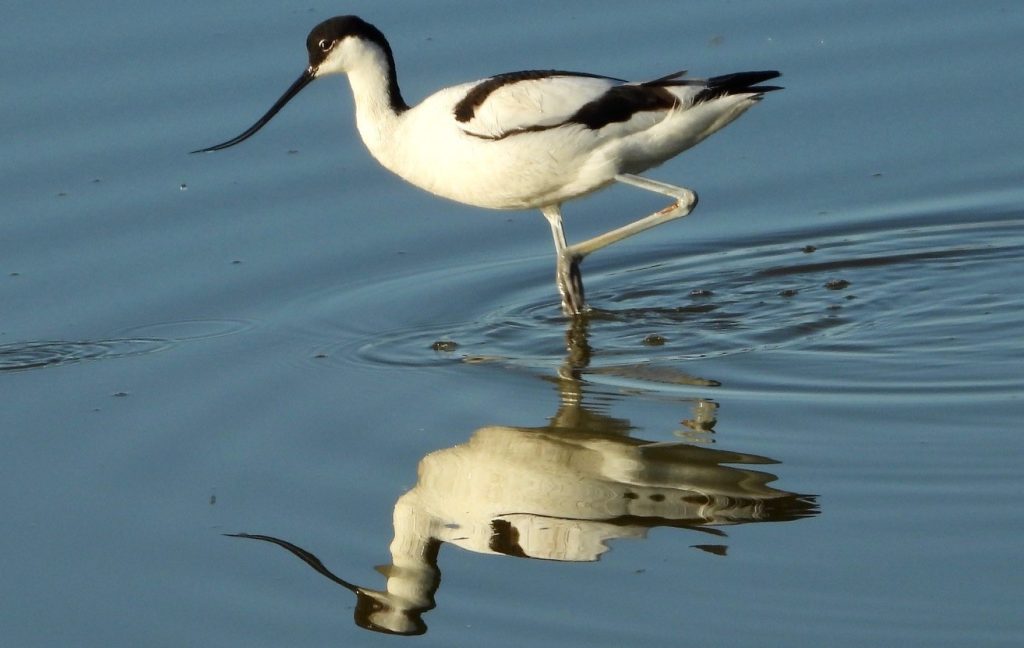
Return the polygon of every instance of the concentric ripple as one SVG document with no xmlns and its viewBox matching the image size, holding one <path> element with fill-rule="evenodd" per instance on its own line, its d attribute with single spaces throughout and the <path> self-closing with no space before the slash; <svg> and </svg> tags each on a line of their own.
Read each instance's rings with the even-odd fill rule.
<svg viewBox="0 0 1024 648">
<path fill-rule="evenodd" d="M 1013 214 L 979 217 L 963 214 L 919 216 L 866 229 L 807 231 L 766 240 L 724 241 L 691 255 L 664 248 L 651 255 L 588 260 L 584 271 L 592 312 L 575 328 L 559 312 L 557 297 L 544 264 L 533 258 L 494 266 L 467 266 L 385 279 L 329 296 L 320 295 L 325 320 L 347 321 L 365 305 L 371 312 L 384 294 L 407 303 L 408 313 L 423 313 L 422 321 L 380 330 L 320 331 L 335 342 L 317 346 L 310 355 L 325 363 L 354 363 L 392 367 L 441 366 L 458 363 L 495 363 L 550 375 L 584 349 L 589 380 L 617 382 L 622 388 L 725 383 L 741 388 L 814 392 L 830 382 L 852 392 L 889 393 L 907 390 L 953 392 L 978 384 L 980 377 L 933 370 L 925 385 L 913 377 L 921 356 L 951 367 L 990 352 L 997 363 L 1020 354 L 1019 331 L 1024 329 L 1024 313 L 1015 305 L 1019 291 L 1007 264 L 1024 256 L 1024 220 Z M 731 374 L 695 377 L 689 363 L 751 352 L 791 354 L 800 369 L 786 375 Z M 834 375 L 834 367 L 853 354 L 879 370 L 871 375 Z M 1008 371 L 989 379 L 994 394 L 1019 388 L 1016 372 Z M 444 301 L 448 295 L 472 295 L 473 302 Z"/>
<path fill-rule="evenodd" d="M 87 360 L 109 359 L 153 353 L 167 349 L 172 345 L 171 341 L 152 338 L 126 338 L 95 341 L 38 341 L 0 345 L 0 371 L 17 371 L 79 362 Z"/>
<path fill-rule="evenodd" d="M 1000 262 L 1020 257 L 1024 248 L 1024 227 L 1019 219 L 993 219 L 976 222 L 956 222 L 923 226 L 913 222 L 837 234 L 801 233 L 783 241 L 727 243 L 685 255 L 669 249 L 640 259 L 618 259 L 616 265 L 588 264 L 584 271 L 592 310 L 586 318 L 587 343 L 594 349 L 593 365 L 672 362 L 770 349 L 854 349 L 866 353 L 884 353 L 895 345 L 925 345 L 920 328 L 929 327 L 933 336 L 961 336 L 982 324 L 969 319 L 984 306 L 988 325 L 1011 329 L 1024 323 L 1007 302 L 1015 290 Z M 529 259 L 495 268 L 477 267 L 439 270 L 416 277 L 399 276 L 337 296 L 349 312 L 360 303 L 400 292 L 412 312 L 429 309 L 446 295 L 474 295 L 476 306 L 491 306 L 481 314 L 457 321 L 418 323 L 396 329 L 359 333 L 338 345 L 317 348 L 320 357 L 388 365 L 412 366 L 489 360 L 548 369 L 565 361 L 568 327 L 549 278 L 536 271 L 540 260 Z M 533 275 L 521 285 L 495 286 L 495 277 Z M 975 286 L 997 287 L 996 294 L 978 295 Z M 955 321 L 941 318 L 939 311 L 958 313 Z"/>
<path fill-rule="evenodd" d="M 247 329 L 252 324 L 241 320 L 188 320 L 133 327 L 121 332 L 122 337 L 99 340 L 65 341 L 59 340 L 18 342 L 0 345 L 0 371 L 17 371 L 75 363 L 90 360 L 112 359 L 156 353 L 166 350 L 182 342 L 232 334 Z"/>
<path fill-rule="evenodd" d="M 250 329 L 255 325 L 252 321 L 237 319 L 197 319 L 193 320 L 182 320 L 157 323 L 133 327 L 124 331 L 125 335 L 147 335 L 178 342 L 205 339 L 236 334 Z"/>
</svg>

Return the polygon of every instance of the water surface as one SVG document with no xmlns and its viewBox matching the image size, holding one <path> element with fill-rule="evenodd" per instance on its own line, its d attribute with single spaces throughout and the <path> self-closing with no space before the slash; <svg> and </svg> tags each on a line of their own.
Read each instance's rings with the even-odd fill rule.
<svg viewBox="0 0 1024 648">
<path fill-rule="evenodd" d="M 517 3 L 513 9 L 454 3 L 282 7 L 269 3 L 101 4 L 79 8 L 36 3 L 12 9 L 2 32 L 9 91 L 0 107 L 4 143 L 0 224 L 0 488 L 5 532 L 0 540 L 0 621 L 6 645 L 379 645 L 392 633 L 421 634 L 426 645 L 1020 645 L 1021 473 L 1024 216 L 1021 86 L 1012 82 L 1024 16 L 1018 2 L 701 4 Z M 302 69 L 304 34 L 319 20 L 345 11 L 365 16 L 391 37 L 407 100 L 440 86 L 511 69 L 556 67 L 647 79 L 685 67 L 702 76 L 746 69 L 781 69 L 785 86 L 723 132 L 650 175 L 696 189 L 702 201 L 692 216 L 588 258 L 583 271 L 594 312 L 573 326 L 559 314 L 548 228 L 537 213 L 489 213 L 429 197 L 381 171 L 358 142 L 343 81 L 315 84 L 245 145 L 210 156 L 185 153 L 235 135 L 259 116 Z M 569 239 L 588 237 L 663 207 L 659 198 L 622 186 L 571 204 L 565 209 Z"/>
</svg>

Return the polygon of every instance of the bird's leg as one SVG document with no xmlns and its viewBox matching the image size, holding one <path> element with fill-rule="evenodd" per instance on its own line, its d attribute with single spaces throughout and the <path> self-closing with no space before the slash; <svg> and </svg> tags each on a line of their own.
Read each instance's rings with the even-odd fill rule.
<svg viewBox="0 0 1024 648">
<path fill-rule="evenodd" d="M 541 211 L 550 224 L 556 251 L 556 280 L 561 299 L 562 310 L 566 315 L 571 317 L 580 315 L 585 308 L 584 291 L 579 264 L 583 257 L 572 252 L 566 245 L 561 218 L 560 206 L 555 205 L 542 208 Z"/>
<path fill-rule="evenodd" d="M 630 174 L 615 175 L 616 181 L 671 197 L 675 201 L 668 206 L 648 216 L 585 241 L 568 246 L 565 241 L 561 218 L 560 205 L 550 206 L 541 209 L 551 228 L 556 250 L 556 279 L 561 298 L 563 312 L 569 316 L 577 316 L 583 313 L 585 307 L 583 283 L 579 265 L 586 256 L 593 252 L 667 222 L 689 215 L 698 202 L 698 197 L 692 190 Z"/>
<path fill-rule="evenodd" d="M 587 240 L 565 248 L 565 253 L 576 259 L 577 263 L 589 254 L 614 243 L 675 219 L 686 216 L 691 213 L 698 201 L 697 195 L 692 190 L 652 180 L 632 174 L 622 174 L 614 176 L 616 181 L 665 195 L 674 199 L 673 203 L 659 211 L 626 225 Z"/>
</svg>

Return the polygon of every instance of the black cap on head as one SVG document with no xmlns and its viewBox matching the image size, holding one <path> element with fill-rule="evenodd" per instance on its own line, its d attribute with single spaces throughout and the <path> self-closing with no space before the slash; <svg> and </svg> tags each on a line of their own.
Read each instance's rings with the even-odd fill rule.
<svg viewBox="0 0 1024 648">
<path fill-rule="evenodd" d="M 390 105 L 397 113 L 408 109 L 398 86 L 394 58 L 391 47 L 382 32 L 373 25 L 354 15 L 332 17 L 315 26 L 308 35 L 306 40 L 310 69 L 315 70 L 322 64 L 336 44 L 349 37 L 357 38 L 377 45 L 384 54 L 388 68 L 388 92 Z"/>
<path fill-rule="evenodd" d="M 333 45 L 347 37 L 356 37 L 378 44 L 386 53 L 393 67 L 393 57 L 389 44 L 380 30 L 358 17 L 353 15 L 332 17 L 315 26 L 308 35 L 306 43 L 310 65 L 315 68 L 325 59 Z"/>
</svg>

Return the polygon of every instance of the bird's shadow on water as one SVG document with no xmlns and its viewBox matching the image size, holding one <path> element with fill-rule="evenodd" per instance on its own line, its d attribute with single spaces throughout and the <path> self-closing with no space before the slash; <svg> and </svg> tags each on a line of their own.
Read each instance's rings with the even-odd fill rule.
<svg viewBox="0 0 1024 648">
<path fill-rule="evenodd" d="M 628 538 L 643 539 L 651 528 L 668 527 L 706 535 L 714 540 L 689 546 L 717 555 L 727 555 L 726 533 L 719 527 L 748 523 L 793 521 L 819 513 L 816 497 L 773 488 L 776 474 L 749 467 L 780 463 L 764 456 L 707 447 L 714 436 L 718 405 L 708 398 L 690 398 L 691 417 L 684 421 L 689 441 L 654 442 L 634 437 L 631 421 L 606 414 L 603 407 L 590 403 L 587 374 L 594 351 L 589 340 L 590 316 L 573 318 L 565 334 L 566 354 L 556 374 L 541 377 L 556 387 L 559 405 L 545 426 L 531 427 L 492 425 L 476 429 L 464 443 L 430 452 L 420 460 L 417 484 L 394 503 L 390 564 L 377 569 L 386 577 L 382 588 L 359 585 L 333 574 L 316 555 L 286 539 L 258 533 L 235 533 L 227 535 L 272 543 L 292 553 L 319 574 L 356 594 L 355 623 L 363 628 L 388 634 L 417 635 L 427 632 L 424 614 L 434 608 L 442 577 L 437 557 L 446 543 L 477 553 L 566 562 L 594 562 L 607 550 L 609 541 Z M 672 382 L 704 388 L 715 385 L 715 381 L 678 373 Z M 619 366 L 617 372 L 628 376 L 628 369 Z"/>
</svg>

